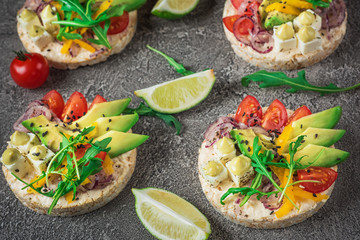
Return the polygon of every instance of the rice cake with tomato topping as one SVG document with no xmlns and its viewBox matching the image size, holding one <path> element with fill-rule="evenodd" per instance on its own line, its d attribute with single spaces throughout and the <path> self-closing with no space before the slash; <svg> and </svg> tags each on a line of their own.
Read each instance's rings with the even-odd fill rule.
<svg viewBox="0 0 360 240">
<path fill-rule="evenodd" d="M 223 25 L 226 37 L 230 42 L 232 48 L 235 53 L 247 62 L 257 67 L 262 68 L 276 70 L 289 70 L 305 68 L 315 64 L 326 58 L 335 51 L 342 41 L 346 32 L 347 18 L 347 9 L 345 15 L 345 19 L 339 27 L 332 28 L 329 33 L 330 39 L 328 39 L 326 30 L 320 30 L 320 36 L 322 40 L 322 50 L 317 50 L 303 55 L 298 48 L 285 51 L 274 51 L 274 49 L 268 53 L 264 54 L 255 51 L 251 46 L 247 46 L 239 41 L 232 32 L 229 31 L 223 23 Z M 223 13 L 223 18 L 238 14 L 234 6 L 232 5 L 231 0 L 226 0 Z"/>
</svg>

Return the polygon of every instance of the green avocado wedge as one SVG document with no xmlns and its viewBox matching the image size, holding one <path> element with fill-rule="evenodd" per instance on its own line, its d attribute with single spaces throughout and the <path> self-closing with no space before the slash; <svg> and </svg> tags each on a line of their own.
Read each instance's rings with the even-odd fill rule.
<svg viewBox="0 0 360 240">
<path fill-rule="evenodd" d="M 239 148 L 242 154 L 250 158 L 252 158 L 251 157 L 253 153 L 253 146 L 255 137 L 257 136 L 253 130 L 249 128 L 250 129 L 238 129 L 230 131 L 230 135 L 236 140 Z M 260 141 L 259 142 L 264 149 L 268 149 L 261 139 L 266 138 L 266 136 L 261 136 L 259 133 L 259 137 Z"/>
<path fill-rule="evenodd" d="M 139 118 L 138 114 L 134 113 L 136 114 L 123 115 L 111 117 L 105 117 L 100 118 L 95 121 L 97 125 L 97 132 L 95 136 L 93 137 L 98 137 L 103 135 L 107 133 L 109 131 L 113 130 L 121 132 L 126 132 L 128 131 L 135 125 Z"/>
<path fill-rule="evenodd" d="M 102 117 L 108 117 L 117 116 L 121 114 L 126 108 L 130 102 L 132 98 L 124 98 L 126 99 L 117 100 L 108 102 L 98 103 L 93 106 L 84 116 L 77 120 L 73 122 L 74 123 L 68 126 L 71 128 L 77 128 L 82 129 L 86 127 L 90 126 L 98 119 Z"/>
<path fill-rule="evenodd" d="M 310 144 L 327 147 L 330 147 L 342 138 L 346 131 L 345 130 L 337 129 L 331 129 L 311 128 L 307 128 L 301 135 L 305 136 L 301 146 L 297 149 L 300 150 L 304 148 Z M 289 144 L 292 142 L 296 142 L 297 138 L 298 137 L 295 137 L 287 142 L 287 143 L 284 147 L 283 153 L 288 153 L 289 151 Z"/>
<path fill-rule="evenodd" d="M 338 149 L 332 148 L 328 148 L 326 147 L 309 144 L 301 150 L 296 153 L 294 159 L 297 160 L 301 157 L 303 157 L 300 162 L 302 165 L 306 165 L 311 164 L 311 166 L 328 167 L 332 167 L 344 161 L 349 157 L 350 153 Z M 286 154 L 283 156 L 286 157 Z"/>
<path fill-rule="evenodd" d="M 292 127 L 293 129 L 290 139 L 292 139 L 300 135 L 308 128 L 319 128 L 332 129 L 337 124 L 340 119 L 342 112 L 342 108 L 339 106 L 333 108 L 317 113 L 306 116 L 292 123 Z"/>
<path fill-rule="evenodd" d="M 109 131 L 105 134 L 95 139 L 95 141 L 99 141 L 109 137 L 112 138 L 112 139 L 108 146 L 106 146 L 111 148 L 109 152 L 108 153 L 111 158 L 117 157 L 119 155 L 134 149 L 145 142 L 149 137 L 150 136 L 135 134 L 129 133 L 125 133 L 111 130 L 113 131 Z"/>
</svg>

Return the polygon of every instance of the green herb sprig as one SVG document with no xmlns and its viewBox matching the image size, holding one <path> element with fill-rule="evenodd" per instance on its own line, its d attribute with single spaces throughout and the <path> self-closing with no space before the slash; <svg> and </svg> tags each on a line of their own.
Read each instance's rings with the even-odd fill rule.
<svg viewBox="0 0 360 240">
<path fill-rule="evenodd" d="M 95 127 L 84 128 L 83 131 L 74 137 L 74 136 L 67 138 L 63 135 L 62 141 L 60 144 L 60 149 L 49 162 L 47 170 L 40 175 L 39 178 L 30 183 L 27 183 L 14 174 L 12 175 L 26 185 L 21 189 L 31 188 L 40 194 L 48 197 L 52 197 L 53 201 L 48 210 L 48 214 L 51 214 L 52 210 L 56 205 L 61 196 L 63 196 L 73 190 L 73 201 L 76 196 L 76 189 L 86 178 L 99 172 L 102 170 L 102 159 L 94 157 L 101 152 L 107 152 L 111 149 L 106 146 L 111 142 L 111 138 L 106 138 L 100 141 L 93 142 L 93 139 L 87 140 L 86 135 L 93 131 Z M 64 179 L 59 182 L 57 189 L 45 192 L 43 186 L 36 188 L 32 185 L 44 178 L 46 178 L 46 183 L 49 187 L 48 178 L 48 174 L 56 174 L 64 177 Z M 76 159 L 75 152 L 78 145 L 90 144 L 92 146 L 87 149 L 83 157 L 79 159 Z M 65 174 L 59 169 L 65 160 L 67 161 L 67 173 Z"/>
<path fill-rule="evenodd" d="M 304 0 L 312 4 L 314 8 L 314 9 L 318 7 L 327 8 L 329 7 L 331 2 L 333 1 L 331 0 L 330 0 L 327 2 L 325 2 L 321 0 Z"/>
<path fill-rule="evenodd" d="M 297 77 L 293 78 L 288 77 L 285 73 L 281 72 L 269 72 L 265 70 L 262 70 L 246 76 L 242 78 L 241 82 L 243 86 L 248 87 L 251 81 L 260 82 L 259 88 L 265 88 L 281 86 L 287 86 L 292 88 L 286 90 L 286 92 L 291 93 L 295 93 L 300 90 L 305 91 L 311 91 L 320 93 L 322 96 L 326 94 L 337 93 L 352 90 L 360 87 L 360 83 L 350 87 L 344 88 L 340 88 L 336 86 L 336 85 L 332 83 L 327 86 L 321 87 L 310 84 L 306 79 L 305 75 L 305 71 L 303 70 L 299 72 Z"/>
<path fill-rule="evenodd" d="M 273 161 L 275 155 L 270 151 L 265 149 L 264 153 L 259 153 L 262 147 L 259 143 L 259 138 L 255 136 L 253 147 L 253 153 L 251 157 L 251 164 L 254 168 L 257 173 L 255 177 L 252 182 L 250 187 L 234 188 L 230 188 L 220 199 L 220 203 L 224 206 L 224 200 L 231 194 L 235 194 L 239 193 L 245 196 L 240 203 L 240 207 L 244 206 L 252 195 L 257 195 L 258 200 L 262 197 L 269 197 L 275 194 L 276 196 L 281 192 L 281 197 L 279 201 L 281 201 L 283 197 L 287 197 L 287 198 L 298 210 L 298 206 L 288 197 L 286 193 L 286 189 L 290 186 L 304 182 L 302 181 L 297 181 L 290 184 L 290 177 L 285 187 L 281 188 L 275 181 L 272 176 L 271 170 L 268 170 L 268 166 L 275 165 Z M 302 157 L 295 161 L 294 158 L 298 148 L 301 146 L 301 142 L 305 136 L 301 136 L 297 138 L 296 142 L 291 142 L 289 148 L 290 162 L 285 162 L 277 164 L 276 166 L 289 169 L 290 171 L 290 176 L 292 176 L 295 169 L 303 169 L 308 167 L 312 164 L 304 165 L 300 164 Z M 270 192 L 263 192 L 257 189 L 260 187 L 263 176 L 264 177 L 268 178 L 273 185 L 277 190 Z M 241 140 L 238 134 L 236 134 L 232 134 L 239 145 Z M 320 182 L 313 180 L 303 180 L 309 182 Z"/>
<path fill-rule="evenodd" d="M 143 116 L 147 116 L 156 117 L 164 121 L 168 126 L 175 127 L 176 131 L 176 134 L 179 135 L 181 131 L 182 127 L 182 124 L 173 116 L 169 114 L 160 113 L 152 109 L 144 103 L 142 101 L 137 108 L 126 108 L 123 113 L 126 114 L 132 114 L 136 112 L 138 115 Z"/>
</svg>

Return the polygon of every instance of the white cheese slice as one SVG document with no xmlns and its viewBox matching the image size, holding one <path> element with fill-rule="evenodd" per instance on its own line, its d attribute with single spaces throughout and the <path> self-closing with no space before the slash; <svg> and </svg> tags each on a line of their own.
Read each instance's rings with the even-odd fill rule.
<svg viewBox="0 0 360 240">
<path fill-rule="evenodd" d="M 43 50 L 49 43 L 53 42 L 53 37 L 43 28 L 42 27 L 33 25 L 30 30 L 31 31 L 36 33 L 35 37 L 30 34 L 29 35 L 30 38 L 40 50 Z"/>
<path fill-rule="evenodd" d="M 57 21 L 57 12 L 55 8 L 50 5 L 48 5 L 41 11 L 40 15 L 44 28 L 47 32 L 52 33 L 56 32 L 59 28 L 59 25 L 57 24 L 52 24 L 53 21 Z"/>
<path fill-rule="evenodd" d="M 222 162 L 226 162 L 234 158 L 235 156 L 236 158 L 236 150 L 234 146 L 233 150 L 234 149 L 233 151 L 229 153 L 225 153 L 218 148 L 218 144 L 214 144 L 214 150 L 218 160 L 221 160 Z"/>
<path fill-rule="evenodd" d="M 246 183 L 250 180 L 254 173 L 254 169 L 251 165 L 251 160 L 245 156 L 241 155 L 234 158 L 230 161 L 226 163 L 226 168 L 227 168 L 231 178 L 237 187 L 239 187 Z"/>
<path fill-rule="evenodd" d="M 29 154 L 26 155 L 35 169 L 39 174 L 40 174 L 47 169 L 47 165 L 52 158 L 55 154 L 49 149 L 45 146 L 43 145 L 41 145 L 45 147 L 47 152 L 46 153 L 45 157 L 42 158 L 38 160 L 33 154 L 31 150 Z"/>
<path fill-rule="evenodd" d="M 16 175 L 16 176 L 21 178 L 25 176 L 32 168 L 30 164 L 28 159 L 22 155 L 20 157 L 15 163 L 7 165 L 3 163 L 2 159 L 1 157 L 1 161 L 6 168 L 11 172 Z"/>
<path fill-rule="evenodd" d="M 318 50 L 322 50 L 322 40 L 320 35 L 319 32 L 316 32 L 315 38 L 311 41 L 304 43 L 306 42 L 302 42 L 297 33 L 296 36 L 298 40 L 298 47 L 302 54 L 305 55 L 308 53 Z"/>
<path fill-rule="evenodd" d="M 220 183 L 228 178 L 228 172 L 224 165 L 219 161 L 214 159 L 215 160 L 211 160 L 207 163 L 202 166 L 200 171 L 205 180 L 209 182 L 214 187 L 215 187 L 220 184 Z M 206 166 L 210 161 L 213 161 L 218 164 L 221 168 L 221 170 L 219 174 L 215 176 L 211 176 L 206 174 L 204 169 Z"/>
<path fill-rule="evenodd" d="M 20 26 L 26 30 L 26 33 L 32 25 L 34 25 L 41 26 L 41 23 L 39 18 L 35 12 L 31 10 L 25 9 L 17 16 L 17 18 L 18 22 L 22 25 Z"/>
<path fill-rule="evenodd" d="M 313 11 L 309 9 L 305 11 L 315 15 L 315 22 L 310 25 L 312 27 L 317 31 L 319 31 L 321 29 L 322 23 L 322 18 Z M 296 17 L 293 21 L 294 27 L 296 31 L 299 31 L 300 28 L 304 26 L 299 21 L 299 17 Z"/>
<path fill-rule="evenodd" d="M 277 29 L 281 26 L 275 26 L 273 30 L 274 45 L 274 49 L 279 52 L 289 50 L 295 49 L 297 45 L 297 39 L 296 39 L 295 35 L 290 39 L 284 40 L 280 39 L 276 34 Z M 292 22 L 285 23 L 293 28 L 293 26 Z"/>
</svg>

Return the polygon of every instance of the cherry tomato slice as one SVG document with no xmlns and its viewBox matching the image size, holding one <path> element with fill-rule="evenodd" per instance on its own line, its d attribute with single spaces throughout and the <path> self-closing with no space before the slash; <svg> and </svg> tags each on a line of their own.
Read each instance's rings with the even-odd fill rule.
<svg viewBox="0 0 360 240">
<path fill-rule="evenodd" d="M 288 119 L 287 112 L 285 107 L 279 100 L 275 99 L 270 105 L 268 109 L 267 109 L 261 122 L 261 126 L 267 130 L 279 132 L 280 128 L 286 123 Z"/>
<path fill-rule="evenodd" d="M 235 116 L 235 120 L 238 122 L 241 122 L 249 126 L 254 126 L 256 123 L 256 119 L 257 117 L 259 121 L 262 117 L 262 109 L 259 103 L 255 97 L 248 95 L 243 100 L 239 105 Z M 254 121 L 250 122 L 249 123 L 249 119 L 255 119 Z"/>
<path fill-rule="evenodd" d="M 55 90 L 51 90 L 43 97 L 42 101 L 49 106 L 50 110 L 54 112 L 57 116 L 57 117 L 61 118 L 61 115 L 63 111 L 64 107 L 64 102 L 63 98 L 60 93 Z"/>
<path fill-rule="evenodd" d="M 260 3 L 256 1 L 252 1 L 254 2 L 249 3 L 244 11 L 245 11 L 245 13 L 251 16 L 252 16 L 252 17 L 259 25 L 261 22 L 261 17 L 260 19 L 259 9 Z"/>
<path fill-rule="evenodd" d="M 338 173 L 332 169 L 331 168 L 319 167 L 310 167 L 308 168 L 303 170 L 299 170 L 297 171 L 298 175 L 298 180 L 312 180 L 321 181 L 321 183 L 316 183 L 306 182 L 299 184 L 304 187 L 304 190 L 313 193 L 320 193 L 328 189 L 334 182 L 337 178 Z"/>
<path fill-rule="evenodd" d="M 76 120 L 85 115 L 88 109 L 87 106 L 87 102 L 84 96 L 79 92 L 75 91 L 70 97 L 66 103 L 62 114 L 61 117 L 64 122 L 71 122 Z"/>
<path fill-rule="evenodd" d="M 241 5 L 245 0 L 231 0 L 231 2 L 234 7 L 234 8 L 239 9 L 239 8 Z"/>
<path fill-rule="evenodd" d="M 91 104 L 89 108 L 89 110 L 96 104 L 98 103 L 107 102 L 106 99 L 99 95 L 96 95 L 96 96 Z"/>
<path fill-rule="evenodd" d="M 250 33 L 254 27 L 254 25 L 251 19 L 247 17 L 245 17 L 240 20 L 236 21 L 236 24 L 233 25 L 233 31 L 231 31 L 235 34 L 241 35 L 245 36 L 250 34 Z"/>
<path fill-rule="evenodd" d="M 297 109 L 296 110 L 289 118 L 286 125 L 290 124 L 295 121 L 299 119 L 308 115 L 311 115 L 312 113 L 305 105 Z"/>
<path fill-rule="evenodd" d="M 10 69 L 10 73 L 15 83 L 24 88 L 28 88 L 30 89 L 37 88 L 44 84 L 49 74 L 49 68 L 48 61 L 41 54 L 35 53 L 25 53 L 19 52 L 17 57 L 11 62 Z"/>
<path fill-rule="evenodd" d="M 236 20 L 237 20 L 242 16 L 240 15 L 232 15 L 234 16 L 230 16 L 223 18 L 223 22 L 226 27 L 229 31 L 233 33 L 233 31 L 234 27 L 233 27 Z"/>
<path fill-rule="evenodd" d="M 125 10 L 122 16 L 114 17 L 110 18 L 110 25 L 108 30 L 107 35 L 114 35 L 123 32 L 127 27 L 129 23 L 129 14 Z M 103 22 L 99 24 L 103 29 L 105 24 L 104 22 Z"/>
</svg>

